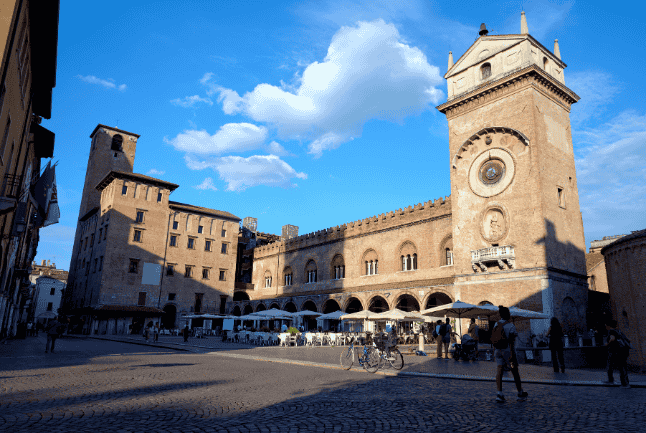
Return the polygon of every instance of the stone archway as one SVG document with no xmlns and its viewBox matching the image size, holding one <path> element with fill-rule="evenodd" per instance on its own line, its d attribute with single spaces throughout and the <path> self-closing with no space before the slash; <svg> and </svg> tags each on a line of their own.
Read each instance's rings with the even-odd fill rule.
<svg viewBox="0 0 646 433">
<path fill-rule="evenodd" d="M 253 308 L 250 304 L 246 304 L 243 310 L 243 314 L 246 315 L 253 313 Z"/>
<path fill-rule="evenodd" d="M 244 301 L 248 301 L 250 300 L 249 296 L 246 292 L 242 291 L 237 291 L 234 293 L 233 300 L 235 302 Z"/>
<path fill-rule="evenodd" d="M 309 310 L 312 311 L 317 312 L 318 310 L 315 303 L 311 300 L 307 300 L 302 306 L 301 311 Z"/>
<path fill-rule="evenodd" d="M 237 316 L 237 317 L 241 316 L 241 310 L 239 305 L 237 305 L 233 307 L 232 314 L 233 316 Z"/>
<path fill-rule="evenodd" d="M 329 299 L 324 302 L 322 310 L 323 314 L 328 314 L 333 312 L 338 311 L 341 309 L 339 305 L 336 300 L 332 299 Z"/>
<path fill-rule="evenodd" d="M 364 310 L 363 306 L 361 302 L 358 298 L 354 297 L 350 297 L 346 305 L 345 312 L 349 314 L 360 311 Z"/>
<path fill-rule="evenodd" d="M 372 312 L 380 313 L 389 310 L 389 306 L 386 300 L 382 297 L 377 295 L 370 299 L 368 309 Z"/>
<path fill-rule="evenodd" d="M 453 302 L 450 297 L 450 296 L 444 293 L 440 292 L 436 292 L 430 294 L 427 299 L 425 309 L 432 308 L 441 305 L 448 304 Z"/>
<path fill-rule="evenodd" d="M 286 303 L 283 309 L 285 311 L 294 313 L 297 312 L 297 308 L 295 304 L 291 301 Z"/>
<path fill-rule="evenodd" d="M 175 305 L 171 304 L 167 304 L 163 309 L 164 313 L 162 317 L 162 325 L 164 329 L 173 329 L 177 326 L 175 326 L 177 310 Z"/>
<path fill-rule="evenodd" d="M 276 309 L 280 310 L 280 308 L 279 304 L 275 303 L 273 303 L 271 304 L 269 309 Z"/>
<path fill-rule="evenodd" d="M 420 307 L 419 303 L 415 297 L 409 294 L 402 294 L 398 299 L 396 304 L 396 308 L 407 312 L 416 311 L 420 311 Z"/>
<path fill-rule="evenodd" d="M 260 303 L 256 308 L 256 312 L 263 311 L 265 311 L 267 309 L 264 304 Z"/>
</svg>

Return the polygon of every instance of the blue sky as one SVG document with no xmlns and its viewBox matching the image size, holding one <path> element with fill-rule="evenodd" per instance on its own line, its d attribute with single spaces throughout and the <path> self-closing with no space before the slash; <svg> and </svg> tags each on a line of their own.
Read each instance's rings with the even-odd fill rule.
<svg viewBox="0 0 646 433">
<path fill-rule="evenodd" d="M 493 34 L 519 34 L 521 9 L 526 12 L 530 34 L 550 49 L 558 38 L 568 86 L 581 96 L 571 115 L 580 199 L 586 241 L 646 228 L 646 101 L 642 68 L 646 51 L 639 49 L 646 34 L 646 23 L 636 9 L 603 2 L 512 1 L 508 2 L 382 2 L 378 1 L 262 2 L 152 1 L 72 2 L 61 2 L 56 88 L 54 92 L 52 118 L 42 124 L 56 133 L 55 153 L 61 222 L 42 230 L 36 260 L 49 259 L 68 270 L 90 144 L 89 134 L 99 122 L 140 134 L 134 171 L 180 184 L 171 199 L 232 212 L 240 217 L 257 216 L 260 231 L 280 234 L 282 224 L 296 224 L 303 234 L 446 196 L 450 193 L 447 120 L 434 107 L 446 100 L 445 74 L 449 50 L 456 59 L 476 40 L 480 23 L 485 22 Z"/>
</svg>

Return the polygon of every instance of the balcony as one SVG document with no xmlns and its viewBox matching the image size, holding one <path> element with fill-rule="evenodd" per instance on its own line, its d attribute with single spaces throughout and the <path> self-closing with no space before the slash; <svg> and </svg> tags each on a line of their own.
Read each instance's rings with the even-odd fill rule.
<svg viewBox="0 0 646 433">
<path fill-rule="evenodd" d="M 498 246 L 471 251 L 472 258 L 471 261 L 474 272 L 488 272 L 488 266 L 497 266 L 501 269 L 513 269 L 515 266 L 515 254 L 513 246 Z"/>
<path fill-rule="evenodd" d="M 0 214 L 3 214 L 14 209 L 19 198 L 23 181 L 21 176 L 6 174 L 4 177 L 0 191 Z"/>
<path fill-rule="evenodd" d="M 254 289 L 254 284 L 239 282 L 235 282 L 234 289 L 234 291 L 253 291 Z"/>
</svg>

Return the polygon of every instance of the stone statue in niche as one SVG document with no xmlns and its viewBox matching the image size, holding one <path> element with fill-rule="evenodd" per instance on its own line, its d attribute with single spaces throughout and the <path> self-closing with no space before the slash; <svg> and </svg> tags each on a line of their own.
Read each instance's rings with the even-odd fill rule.
<svg viewBox="0 0 646 433">
<path fill-rule="evenodd" d="M 487 211 L 483 220 L 482 227 L 483 237 L 490 242 L 496 241 L 502 238 L 506 231 L 506 223 L 505 218 L 501 210 L 496 208 L 492 208 Z"/>
</svg>

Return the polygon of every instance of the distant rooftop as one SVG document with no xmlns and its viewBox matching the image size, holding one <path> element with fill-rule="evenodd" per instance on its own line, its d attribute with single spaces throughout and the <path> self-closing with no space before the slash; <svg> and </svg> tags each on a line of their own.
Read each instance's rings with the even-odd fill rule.
<svg viewBox="0 0 646 433">
<path fill-rule="evenodd" d="M 101 124 L 98 124 L 92 132 L 90 136 L 91 139 L 93 136 L 99 128 L 104 128 L 130 135 L 130 136 L 134 136 L 138 138 L 141 136 L 138 134 L 133 133 L 113 127 Z"/>
<path fill-rule="evenodd" d="M 151 183 L 157 186 L 169 189 L 173 191 L 180 186 L 179 185 L 159 179 L 136 173 L 131 173 L 112 170 L 97 184 L 96 189 L 101 191 L 111 183 L 115 179 L 125 179 L 142 182 Z"/>
<path fill-rule="evenodd" d="M 176 209 L 194 213 L 198 213 L 211 216 L 216 216 L 226 218 L 238 222 L 242 219 L 228 212 L 212 209 L 191 205 L 177 202 L 173 201 L 169 201 L 169 207 L 172 209 Z"/>
</svg>

